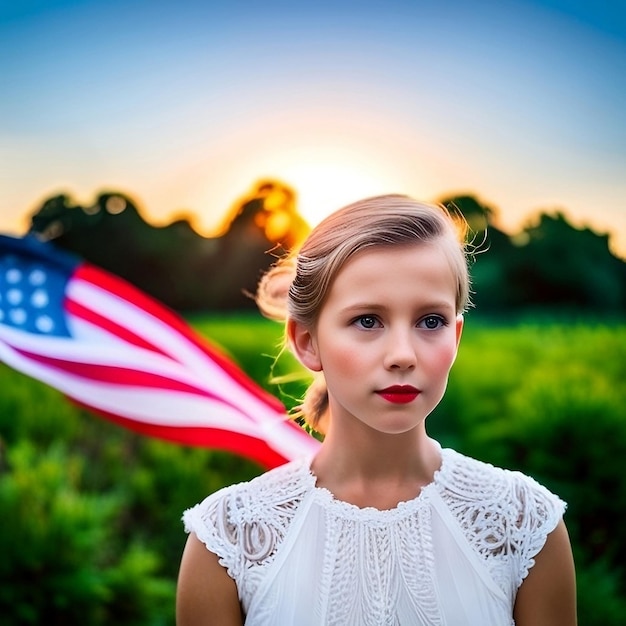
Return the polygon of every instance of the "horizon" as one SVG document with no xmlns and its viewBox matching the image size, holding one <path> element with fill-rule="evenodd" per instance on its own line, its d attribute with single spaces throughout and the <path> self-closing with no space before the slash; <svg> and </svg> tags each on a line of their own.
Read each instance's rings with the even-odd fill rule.
<svg viewBox="0 0 626 626">
<path fill-rule="evenodd" d="M 240 207 L 253 196 L 259 184 L 271 183 L 288 186 L 284 181 L 278 180 L 259 179 L 249 188 L 248 193 L 242 195 L 224 212 L 220 221 L 211 229 L 202 228 L 199 223 L 198 216 L 190 212 L 184 212 L 174 213 L 162 220 L 153 220 L 149 210 L 136 195 L 122 190 L 109 188 L 101 189 L 94 193 L 89 200 L 79 199 L 69 193 L 62 191 L 41 199 L 40 203 L 28 215 L 24 215 L 24 228 L 19 232 L 10 233 L 4 232 L 0 234 L 12 234 L 20 236 L 26 235 L 28 231 L 27 218 L 33 215 L 42 208 L 44 203 L 54 197 L 65 194 L 73 208 L 93 206 L 100 196 L 104 194 L 110 194 L 123 196 L 133 204 L 142 220 L 150 227 L 159 228 L 168 226 L 180 220 L 186 221 L 196 234 L 205 238 L 213 238 L 223 236 L 225 223 L 231 224 L 236 214 L 233 209 Z M 619 254 L 613 249 L 610 232 L 604 231 L 585 223 L 575 224 L 567 212 L 557 207 L 553 210 L 538 210 L 527 215 L 525 220 L 520 223 L 517 229 L 508 229 L 501 224 L 499 218 L 499 209 L 471 190 L 459 194 L 443 193 L 441 197 L 446 199 L 463 196 L 472 197 L 484 206 L 494 211 L 491 216 L 493 226 L 514 240 L 522 231 L 535 224 L 541 215 L 555 216 L 557 214 L 562 214 L 570 226 L 577 229 L 588 229 L 598 236 L 608 236 L 609 250 L 615 257 L 626 262 L 626 256 Z M 315 225 L 310 223 L 298 208 L 297 191 L 295 197 L 295 212 L 304 219 L 310 229 Z M 124 209 L 115 213 L 122 213 Z M 225 222 L 230 215 L 230 220 Z"/>
</svg>

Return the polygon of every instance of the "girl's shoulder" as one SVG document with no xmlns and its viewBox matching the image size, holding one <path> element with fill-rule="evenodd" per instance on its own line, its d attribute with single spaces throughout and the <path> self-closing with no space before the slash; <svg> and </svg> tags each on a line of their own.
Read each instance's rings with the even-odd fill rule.
<svg viewBox="0 0 626 626">
<path fill-rule="evenodd" d="M 304 495 L 314 487 L 314 479 L 310 473 L 308 459 L 299 459 L 270 470 L 250 480 L 225 487 L 209 496 L 183 513 L 183 520 L 186 532 L 194 532 L 207 548 L 222 558 L 229 569 L 236 569 L 237 558 L 243 554 L 255 561 L 260 561 L 272 554 L 278 539 L 284 534 Z M 270 545 L 265 544 L 271 538 Z"/>
<path fill-rule="evenodd" d="M 555 529 L 566 509 L 566 503 L 532 477 L 521 472 L 501 468 L 448 449 L 444 451 L 444 462 L 437 481 L 438 492 L 473 548 L 488 562 L 494 578 L 511 591 L 517 589 L 534 563 L 534 558 L 544 545 L 549 533 Z"/>
</svg>

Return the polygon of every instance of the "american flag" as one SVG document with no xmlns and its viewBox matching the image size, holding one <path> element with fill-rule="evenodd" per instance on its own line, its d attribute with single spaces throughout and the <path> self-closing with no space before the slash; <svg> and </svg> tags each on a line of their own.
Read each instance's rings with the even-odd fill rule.
<svg viewBox="0 0 626 626">
<path fill-rule="evenodd" d="M 283 405 L 249 378 L 246 374 L 169 309 L 123 280 L 32 236 L 17 238 L 0 235 L 0 361 L 59 390 L 77 403 L 117 423 L 140 433 L 188 445 L 224 449 L 255 460 L 268 468 L 316 451 L 318 442 L 289 418 Z"/>
</svg>

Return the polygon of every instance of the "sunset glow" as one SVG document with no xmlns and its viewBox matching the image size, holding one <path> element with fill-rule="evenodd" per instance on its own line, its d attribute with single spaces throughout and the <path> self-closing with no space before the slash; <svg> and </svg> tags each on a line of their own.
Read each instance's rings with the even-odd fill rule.
<svg viewBox="0 0 626 626">
<path fill-rule="evenodd" d="M 273 177 L 286 182 L 296 190 L 298 201 L 298 210 L 309 223 L 313 225 L 333 210 L 365 196 L 392 192 L 399 188 L 400 182 L 393 172 L 387 171 L 383 164 L 358 154 L 356 150 L 327 148 L 309 149 L 304 147 L 289 154 L 277 156 L 267 164 L 267 169 Z"/>
</svg>

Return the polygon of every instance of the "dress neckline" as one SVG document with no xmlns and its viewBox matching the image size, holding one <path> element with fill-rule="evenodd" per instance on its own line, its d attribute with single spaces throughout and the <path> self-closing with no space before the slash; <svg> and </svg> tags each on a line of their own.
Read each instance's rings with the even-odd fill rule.
<svg viewBox="0 0 626 626">
<path fill-rule="evenodd" d="M 387 519 L 397 517 L 404 517 L 412 513 L 428 500 L 428 493 L 437 487 L 444 475 L 448 472 L 449 458 L 448 449 L 444 449 L 438 444 L 441 459 L 441 463 L 438 469 L 434 472 L 432 480 L 421 488 L 420 492 L 413 498 L 406 500 L 399 501 L 396 506 L 386 509 L 381 509 L 371 506 L 361 507 L 355 504 L 336 498 L 328 488 L 317 486 L 317 477 L 311 469 L 311 465 L 314 457 L 309 457 L 305 460 L 304 467 L 307 476 L 307 480 L 316 500 L 325 507 L 342 516 L 353 518 L 382 519 Z"/>
</svg>

